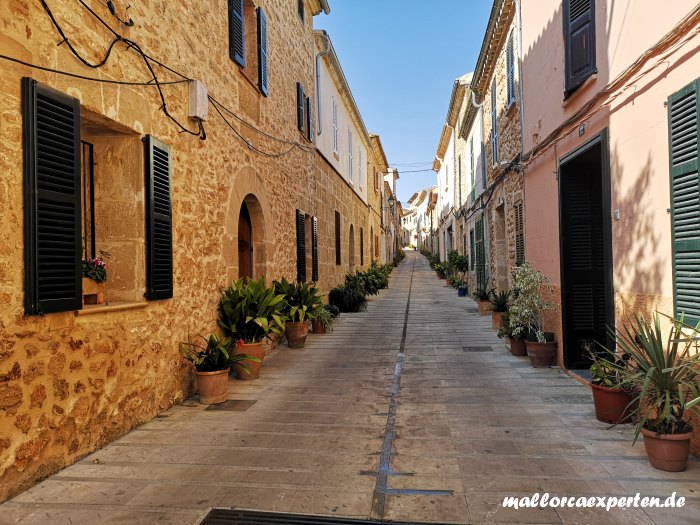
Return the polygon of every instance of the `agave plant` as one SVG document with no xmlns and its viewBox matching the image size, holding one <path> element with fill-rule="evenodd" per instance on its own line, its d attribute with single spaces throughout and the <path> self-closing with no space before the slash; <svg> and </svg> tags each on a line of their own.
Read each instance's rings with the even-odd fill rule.
<svg viewBox="0 0 700 525">
<path fill-rule="evenodd" d="M 282 312 L 284 295 L 276 293 L 273 288 L 266 286 L 264 279 L 254 280 L 243 278 L 234 282 L 224 290 L 219 305 L 219 319 L 218 323 L 226 335 L 236 339 L 241 339 L 247 344 L 259 342 L 268 337 L 273 333 L 280 335 L 284 332 L 285 317 Z"/>
<path fill-rule="evenodd" d="M 661 434 L 680 434 L 690 431 L 691 427 L 685 419 L 685 411 L 698 408 L 699 398 L 697 375 L 700 368 L 700 354 L 697 349 L 700 344 L 700 323 L 694 327 L 685 324 L 682 318 L 677 319 L 658 313 L 653 316 L 653 325 L 640 316 L 630 325 L 626 325 L 621 334 L 609 328 L 609 333 L 615 339 L 618 349 L 624 354 L 629 355 L 628 366 L 612 365 L 625 381 L 634 385 L 639 389 L 637 395 L 639 416 L 635 436 L 636 440 L 642 428 Z M 672 322 L 667 338 L 663 335 L 660 319 L 661 314 Z M 606 349 L 613 359 L 608 360 L 614 363 L 616 352 L 610 349 Z"/>
<path fill-rule="evenodd" d="M 507 312 L 509 308 L 509 305 L 511 293 L 510 291 L 502 291 L 500 292 L 492 292 L 489 300 L 490 300 L 492 307 L 492 312 Z"/>
</svg>

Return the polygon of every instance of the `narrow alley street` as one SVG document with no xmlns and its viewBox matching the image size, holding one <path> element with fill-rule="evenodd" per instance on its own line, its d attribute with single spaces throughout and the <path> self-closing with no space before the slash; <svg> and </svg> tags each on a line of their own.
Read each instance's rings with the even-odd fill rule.
<svg viewBox="0 0 700 525">
<path fill-rule="evenodd" d="M 372 299 L 366 312 L 343 315 L 330 335 L 311 335 L 304 350 L 278 347 L 266 363 L 259 381 L 229 381 L 229 402 L 208 408 L 191 399 L 0 506 L 0 523 L 52 524 L 77 523 L 198 523 L 211 507 L 232 507 L 380 519 L 452 523 L 700 523 L 700 460 L 691 458 L 686 472 L 668 473 L 650 467 L 641 443 L 631 446 L 631 427 L 609 429 L 595 419 L 589 390 L 558 369 L 533 369 L 525 358 L 513 358 L 491 328 L 490 317 L 479 317 L 472 300 L 461 298 L 434 275 L 423 255 L 412 251 L 392 276 L 389 289 Z M 547 492 L 554 496 L 669 496 L 673 492 L 686 498 L 686 507 L 677 509 L 503 509 L 503 497 Z"/>
</svg>

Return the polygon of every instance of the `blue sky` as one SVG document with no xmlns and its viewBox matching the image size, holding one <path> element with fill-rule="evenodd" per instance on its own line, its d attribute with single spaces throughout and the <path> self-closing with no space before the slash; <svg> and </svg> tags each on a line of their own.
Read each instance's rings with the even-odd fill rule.
<svg viewBox="0 0 700 525">
<path fill-rule="evenodd" d="M 411 170 L 429 169 L 435 154 L 439 137 L 446 115 L 453 82 L 458 77 L 474 69 L 492 4 L 490 0 L 458 0 L 429 2 L 416 0 L 330 0 L 331 14 L 315 16 L 314 26 L 328 31 L 368 130 L 380 135 L 388 160 L 399 169 L 398 196 L 403 204 L 416 190 L 434 184 L 435 172 L 406 173 Z M 405 166 L 415 162 L 423 165 Z"/>
</svg>

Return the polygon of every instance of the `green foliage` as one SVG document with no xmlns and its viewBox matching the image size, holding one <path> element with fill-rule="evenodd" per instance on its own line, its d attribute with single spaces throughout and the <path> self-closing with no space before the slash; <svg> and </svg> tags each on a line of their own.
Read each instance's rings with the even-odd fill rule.
<svg viewBox="0 0 700 525">
<path fill-rule="evenodd" d="M 554 308 L 554 304 L 543 298 L 542 293 L 543 288 L 553 295 L 554 291 L 547 278 L 543 274 L 532 267 L 530 263 L 526 261 L 514 270 L 514 299 L 509 308 L 511 326 L 513 334 L 521 338 L 529 334 L 533 335 L 538 342 L 547 342 L 547 337 L 544 331 L 543 313 Z"/>
<path fill-rule="evenodd" d="M 623 365 L 615 364 L 616 349 L 607 349 L 610 364 L 624 381 L 636 387 L 636 409 L 638 422 L 635 434 L 635 441 L 643 428 L 662 434 L 680 434 L 692 430 L 685 418 L 685 411 L 698 409 L 698 373 L 700 366 L 700 323 L 693 327 L 685 324 L 682 319 L 676 319 L 658 313 L 653 316 L 653 325 L 640 316 L 633 323 L 626 325 L 622 334 L 609 328 L 610 335 L 614 337 L 618 350 L 630 357 Z M 662 332 L 660 314 L 671 320 L 671 328 L 666 338 Z"/>
<path fill-rule="evenodd" d="M 492 294 L 493 294 L 494 290 L 492 289 L 485 289 L 482 288 L 478 289 L 474 292 L 473 297 L 478 301 L 486 301 L 490 300 Z"/>
<path fill-rule="evenodd" d="M 504 311 L 501 317 L 499 329 L 497 335 L 500 338 L 505 338 L 514 339 L 513 335 L 512 330 L 510 326 L 510 315 L 508 311 Z"/>
<path fill-rule="evenodd" d="M 335 318 L 330 309 L 329 309 L 324 306 L 316 309 L 310 314 L 311 319 L 322 323 L 326 331 L 332 330 L 332 324 Z"/>
<path fill-rule="evenodd" d="M 324 309 L 328 310 L 331 315 L 332 319 L 336 318 L 340 315 L 340 311 L 337 306 L 330 304 L 326 304 L 325 306 L 324 304 Z"/>
<path fill-rule="evenodd" d="M 432 267 L 435 272 L 440 275 L 444 275 L 446 270 L 446 265 L 440 262 L 436 262 L 432 264 Z"/>
<path fill-rule="evenodd" d="M 493 291 L 489 299 L 491 303 L 493 312 L 507 312 L 509 308 L 510 299 L 511 293 L 510 291 L 505 291 L 497 292 Z"/>
<path fill-rule="evenodd" d="M 228 338 L 220 339 L 216 334 L 212 334 L 207 338 L 200 334 L 186 342 L 180 343 L 180 348 L 185 358 L 193 364 L 198 372 L 214 372 L 228 369 L 235 363 L 240 363 L 245 370 L 249 367 L 242 361 L 249 361 L 260 362 L 260 359 L 241 353 L 231 355 L 232 338 Z"/>
<path fill-rule="evenodd" d="M 406 255 L 403 249 L 401 249 L 396 252 L 393 259 L 393 266 L 398 266 L 398 265 L 401 261 L 405 259 Z"/>
<path fill-rule="evenodd" d="M 89 278 L 98 283 L 106 282 L 107 278 L 107 269 L 105 259 L 110 259 L 112 255 L 108 252 L 101 249 L 99 257 L 92 259 L 82 259 L 82 276 Z"/>
<path fill-rule="evenodd" d="M 266 286 L 264 278 L 255 281 L 246 277 L 234 282 L 223 291 L 219 306 L 219 319 L 218 323 L 226 335 L 234 339 L 241 339 L 246 343 L 253 343 L 261 341 L 272 333 L 280 335 L 284 332 L 285 315 L 281 314 L 285 295 L 275 293 L 274 288 Z"/>
<path fill-rule="evenodd" d="M 343 284 L 329 291 L 329 304 L 337 307 L 340 312 L 358 312 L 366 309 L 367 300 L 363 283 L 357 276 L 348 274 Z"/>
<path fill-rule="evenodd" d="M 298 283 L 294 284 L 289 282 L 283 277 L 281 281 L 274 281 L 273 286 L 276 294 L 284 295 L 284 300 L 282 306 L 282 313 L 290 322 L 304 322 L 311 313 L 317 309 L 322 307 L 322 298 L 317 287 L 313 284 L 307 283 Z"/>
</svg>

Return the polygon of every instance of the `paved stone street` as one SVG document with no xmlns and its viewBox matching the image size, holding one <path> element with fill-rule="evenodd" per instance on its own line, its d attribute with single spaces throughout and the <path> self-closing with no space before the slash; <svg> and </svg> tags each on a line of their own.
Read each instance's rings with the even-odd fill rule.
<svg viewBox="0 0 700 525">
<path fill-rule="evenodd" d="M 693 457 L 686 473 L 664 473 L 649 466 L 641 443 L 632 447 L 630 427 L 610 429 L 595 420 L 589 390 L 558 369 L 532 369 L 526 358 L 513 358 L 490 327 L 490 317 L 478 317 L 473 300 L 462 298 L 436 278 L 421 255 L 411 252 L 391 279 L 390 289 L 373 298 L 366 313 L 342 315 L 331 335 L 311 335 L 302 351 L 279 347 L 265 365 L 261 379 L 253 382 L 231 381 L 228 409 L 202 407 L 195 399 L 175 408 L 1 506 L 0 522 L 36 524 L 157 523 L 195 524 L 213 506 L 405 520 L 457 523 L 700 523 L 700 461 Z M 676 510 L 628 509 L 505 509 L 500 506 L 504 496 L 549 492 L 552 496 L 669 495 L 673 492 L 688 499 L 685 507 Z"/>
</svg>

